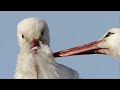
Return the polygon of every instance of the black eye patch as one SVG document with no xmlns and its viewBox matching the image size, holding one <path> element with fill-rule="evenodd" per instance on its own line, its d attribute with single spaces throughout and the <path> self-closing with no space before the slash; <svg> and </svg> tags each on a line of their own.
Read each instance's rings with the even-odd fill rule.
<svg viewBox="0 0 120 90">
<path fill-rule="evenodd" d="M 44 31 L 42 31 L 41 35 L 44 35 Z"/>
<path fill-rule="evenodd" d="M 108 32 L 104 38 L 108 37 L 113 34 L 115 33 L 109 32 Z"/>
<path fill-rule="evenodd" d="M 24 35 L 22 33 L 22 38 L 24 38 Z"/>
</svg>

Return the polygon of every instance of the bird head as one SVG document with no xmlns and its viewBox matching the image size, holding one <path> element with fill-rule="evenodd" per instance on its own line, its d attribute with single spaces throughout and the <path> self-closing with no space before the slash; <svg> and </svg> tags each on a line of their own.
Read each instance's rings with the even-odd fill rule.
<svg viewBox="0 0 120 90">
<path fill-rule="evenodd" d="M 49 36 L 49 32 L 47 23 L 43 20 L 38 18 L 32 17 L 30 18 L 28 18 L 23 20 L 18 24 L 17 29 L 17 33 L 19 45 L 22 51 L 28 51 L 28 52 L 32 50 L 38 50 L 36 49 L 41 48 L 41 43 L 49 46 L 50 39 Z"/>
<path fill-rule="evenodd" d="M 98 40 L 101 41 L 101 42 L 97 44 L 97 47 L 102 48 L 96 52 L 98 52 L 102 54 L 105 54 L 114 56 L 120 58 L 120 29 L 118 28 L 114 28 L 110 29 L 101 39 Z"/>
</svg>

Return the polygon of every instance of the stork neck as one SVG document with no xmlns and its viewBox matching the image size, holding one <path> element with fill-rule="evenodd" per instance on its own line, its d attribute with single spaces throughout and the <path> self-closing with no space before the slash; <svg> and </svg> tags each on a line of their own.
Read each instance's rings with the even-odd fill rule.
<svg viewBox="0 0 120 90">
<path fill-rule="evenodd" d="M 15 78 L 23 78 L 28 79 L 26 78 L 30 79 L 29 78 L 35 79 L 39 78 L 37 79 L 52 79 L 59 78 L 59 76 L 58 71 L 59 73 L 57 66 L 57 64 L 54 59 L 52 55 L 52 53 L 47 53 L 51 51 L 47 50 L 45 51 L 39 50 L 37 54 L 32 54 L 34 53 L 29 54 L 29 55 L 21 53 L 19 54 L 18 59 L 16 71 Z"/>
</svg>

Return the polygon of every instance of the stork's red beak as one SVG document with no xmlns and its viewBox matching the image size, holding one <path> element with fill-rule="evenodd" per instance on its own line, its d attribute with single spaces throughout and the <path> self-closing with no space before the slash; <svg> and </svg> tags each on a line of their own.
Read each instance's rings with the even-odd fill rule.
<svg viewBox="0 0 120 90">
<path fill-rule="evenodd" d="M 95 41 L 84 45 L 75 47 L 68 49 L 60 51 L 53 53 L 54 57 L 64 57 L 68 56 L 81 55 L 95 54 L 106 54 L 104 53 L 99 52 L 100 49 L 105 49 L 107 48 L 103 48 L 97 47 L 99 46 L 97 45 L 103 41 L 98 40 L 100 41 Z"/>
<path fill-rule="evenodd" d="M 30 45 L 32 45 L 30 47 L 31 49 L 37 46 L 38 47 L 39 47 L 39 43 L 38 40 L 34 39 L 30 41 Z"/>
</svg>

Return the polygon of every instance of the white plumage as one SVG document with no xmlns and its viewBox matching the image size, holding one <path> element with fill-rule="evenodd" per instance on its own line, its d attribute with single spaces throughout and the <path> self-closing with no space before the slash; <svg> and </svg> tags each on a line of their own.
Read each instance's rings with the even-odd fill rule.
<svg viewBox="0 0 120 90">
<path fill-rule="evenodd" d="M 14 77 L 16 79 L 77 79 L 79 78 L 79 74 L 74 70 L 63 65 L 57 63 L 54 59 L 53 54 L 49 46 L 50 39 L 49 36 L 49 32 L 47 23 L 43 20 L 38 18 L 33 17 L 22 20 L 19 24 L 18 23 L 17 30 L 18 40 L 20 48 L 20 51 L 18 57 L 17 65 Z"/>
<path fill-rule="evenodd" d="M 99 42 L 97 46 L 101 48 L 105 48 L 107 49 L 103 49 L 99 50 L 99 52 L 104 53 L 110 55 L 112 55 L 114 57 L 120 58 L 120 28 L 114 28 L 110 29 L 100 40 L 101 40 L 100 44 Z"/>
</svg>

